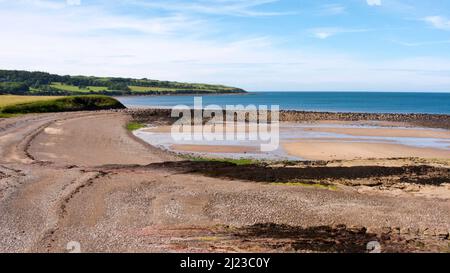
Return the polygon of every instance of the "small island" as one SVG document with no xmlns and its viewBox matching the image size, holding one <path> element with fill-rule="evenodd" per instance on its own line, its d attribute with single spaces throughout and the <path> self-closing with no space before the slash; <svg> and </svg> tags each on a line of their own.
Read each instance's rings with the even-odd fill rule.
<svg viewBox="0 0 450 273">
<path fill-rule="evenodd" d="M 110 77 L 105 77 L 57 75 L 44 72 L 34 72 L 14 70 L 0 70 L 0 94 L 19 95 L 48 96 L 89 95 L 129 96 L 138 95 L 169 95 L 192 94 L 221 94 L 246 93 L 243 89 L 221 85 L 204 84 L 196 83 L 187 83 L 168 81 L 162 81 L 143 78 L 141 79 Z"/>
</svg>

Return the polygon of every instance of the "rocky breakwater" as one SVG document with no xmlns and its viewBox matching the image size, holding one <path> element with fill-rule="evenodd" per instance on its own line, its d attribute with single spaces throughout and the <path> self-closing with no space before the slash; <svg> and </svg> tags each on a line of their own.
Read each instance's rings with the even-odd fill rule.
<svg viewBox="0 0 450 273">
<path fill-rule="evenodd" d="M 420 114 L 404 114 L 374 113 L 344 113 L 322 112 L 287 111 L 281 111 L 280 116 L 280 121 L 297 122 L 307 122 L 328 120 L 343 121 L 377 121 L 400 122 L 410 123 L 415 125 L 435 128 L 450 129 L 450 115 Z"/>
<path fill-rule="evenodd" d="M 417 126 L 421 126 L 435 128 L 450 129 L 450 115 L 420 114 L 410 114 L 360 113 L 344 113 L 322 112 L 290 111 L 284 111 L 280 111 L 280 121 L 289 122 L 305 122 L 328 121 L 376 121 L 399 122 L 408 123 Z M 126 109 L 124 111 L 130 114 L 135 121 L 142 122 L 156 122 L 154 121 L 168 122 L 177 120 L 177 118 L 172 118 L 171 115 L 172 111 L 169 109 Z"/>
</svg>

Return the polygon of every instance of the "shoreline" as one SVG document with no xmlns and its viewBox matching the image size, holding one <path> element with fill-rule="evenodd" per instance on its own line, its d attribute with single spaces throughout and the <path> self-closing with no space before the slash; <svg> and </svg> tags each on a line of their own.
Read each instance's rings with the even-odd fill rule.
<svg viewBox="0 0 450 273">
<path fill-rule="evenodd" d="M 259 140 L 249 141 L 245 139 L 237 140 L 185 140 L 175 141 L 171 136 L 172 127 L 168 125 L 162 125 L 151 124 L 134 132 L 134 135 L 153 145 L 165 150 L 172 152 L 210 158 L 227 158 L 278 161 L 286 160 L 293 161 L 324 160 L 344 160 L 378 158 L 408 158 L 412 157 L 450 159 L 450 131 L 441 129 L 396 126 L 392 123 L 371 125 L 343 121 L 332 123 L 320 122 L 319 124 L 283 122 L 279 124 L 280 133 L 279 138 L 280 145 L 276 150 L 269 152 L 260 152 L 259 147 L 263 142 Z M 258 133 L 242 123 L 232 129 L 234 133 L 239 134 Z M 197 131 L 202 131 L 202 127 L 197 127 Z M 221 131 L 226 132 L 227 125 Z"/>
<path fill-rule="evenodd" d="M 111 97 L 115 98 L 123 98 L 144 97 L 160 97 L 181 96 L 193 96 L 197 95 L 204 96 L 221 96 L 219 95 L 228 96 L 252 95 L 252 92 L 242 91 L 244 92 L 228 92 L 230 93 L 224 92 L 219 92 L 215 93 L 211 92 L 205 93 L 179 93 L 173 92 L 172 94 L 166 93 L 168 94 L 141 94 L 121 95 L 115 95 Z"/>
<path fill-rule="evenodd" d="M 376 114 L 402 114 L 406 115 L 417 114 L 450 115 L 450 93 L 438 92 L 440 93 L 408 92 L 248 92 L 249 97 L 243 97 L 239 99 L 232 97 L 226 98 L 227 94 L 222 95 L 208 94 L 205 98 L 206 104 L 219 105 L 224 108 L 227 104 L 236 105 L 240 104 L 245 105 L 279 105 L 280 109 L 285 111 L 312 112 Z M 161 107 L 168 108 L 178 104 L 183 104 L 193 107 L 193 99 L 185 99 L 181 96 L 174 98 L 160 96 L 152 98 L 128 98 L 123 102 L 129 107 L 141 106 L 139 107 L 157 108 Z M 191 94 L 190 97 L 196 97 Z"/>
<path fill-rule="evenodd" d="M 450 114 L 406 114 L 384 113 L 358 113 L 344 112 L 340 113 L 328 112 L 298 111 L 292 110 L 280 110 L 280 121 L 285 122 L 313 122 L 336 121 L 383 122 L 389 122 L 400 123 L 422 127 L 431 128 L 450 129 Z M 144 122 L 157 116 L 170 121 L 171 110 L 166 108 L 156 108 L 146 107 L 144 108 L 129 108 L 122 110 L 131 115 L 135 120 Z"/>
<path fill-rule="evenodd" d="M 355 112 L 343 110 L 341 111 L 330 111 L 312 110 L 290 109 L 280 109 L 280 112 L 294 112 L 303 113 L 326 114 L 345 114 L 374 115 L 424 115 L 449 116 L 450 118 L 450 113 L 446 114 L 440 113 L 433 113 L 411 112 L 407 113 L 395 112 L 373 112 L 355 111 Z M 132 105 L 128 105 L 126 109 L 142 109 L 146 110 L 153 109 L 170 110 L 175 106 L 158 106 L 152 105 L 148 106 Z M 251 95 L 251 92 L 246 94 L 223 94 L 224 96 L 233 95 L 231 96 Z M 135 96 L 114 96 L 114 98 L 119 98 L 124 97 L 128 98 L 137 97 Z M 215 96 L 215 94 L 207 94 L 206 96 Z M 164 97 L 167 95 L 154 95 Z M 190 95 L 179 95 L 182 96 L 192 96 Z M 188 106 L 192 108 L 194 107 Z"/>
<path fill-rule="evenodd" d="M 277 160 L 298 160 L 302 161 L 315 160 L 344 160 L 377 158 L 381 159 L 394 158 L 408 158 L 415 157 L 433 159 L 433 158 L 450 159 L 450 116 L 424 114 L 414 115 L 345 113 L 341 114 L 314 112 L 280 111 L 280 147 L 275 151 L 268 153 L 256 153 L 254 144 L 245 141 L 237 142 L 218 141 L 206 142 L 202 141 L 172 142 L 170 134 L 170 126 L 176 119 L 170 118 L 171 109 L 126 109 L 128 113 L 132 115 L 134 120 L 151 125 L 153 128 L 144 128 L 136 132 L 143 140 L 169 152 L 214 158 L 235 158 Z M 236 127 L 237 132 L 246 132 L 245 125 Z"/>
</svg>

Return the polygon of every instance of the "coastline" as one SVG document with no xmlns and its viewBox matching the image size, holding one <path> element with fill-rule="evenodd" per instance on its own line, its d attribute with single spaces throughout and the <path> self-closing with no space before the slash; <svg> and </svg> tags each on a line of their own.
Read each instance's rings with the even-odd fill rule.
<svg viewBox="0 0 450 273">
<path fill-rule="evenodd" d="M 294 110 L 280 110 L 280 121 L 285 122 L 312 122 L 335 121 L 347 121 L 392 122 L 402 124 L 407 124 L 432 128 L 450 129 L 450 115 L 444 114 L 406 114 L 384 113 L 360 113 L 338 112 L 339 113 L 328 112 L 298 111 Z M 123 111 L 131 115 L 135 120 L 144 122 L 148 119 L 157 116 L 164 118 L 169 119 L 171 112 L 171 108 L 162 108 L 146 107 L 144 108 L 128 108 Z"/>
<path fill-rule="evenodd" d="M 368 113 L 381 114 L 385 113 L 408 114 L 415 114 L 419 113 L 430 114 L 450 114 L 450 93 L 413 93 L 407 92 L 401 93 L 381 92 L 352 92 L 348 93 L 336 92 L 250 92 L 245 96 L 240 96 L 216 95 L 212 94 L 203 97 L 203 105 L 218 105 L 224 108 L 228 105 L 256 106 L 261 105 L 272 106 L 279 106 L 279 110 L 292 111 L 342 113 L 355 113 L 363 114 Z M 138 106 L 153 107 L 169 107 L 177 105 L 186 105 L 193 108 L 195 94 L 187 97 L 185 96 L 161 96 L 117 98 L 128 107 Z"/>
<path fill-rule="evenodd" d="M 144 128 L 136 131 L 135 135 L 143 140 L 164 150 L 183 155 L 213 158 L 225 158 L 263 160 L 299 160 L 303 161 L 312 160 L 339 160 L 405 158 L 450 159 L 450 133 L 449 129 L 450 116 L 426 114 L 422 115 L 389 114 L 333 113 L 281 111 L 279 128 L 280 132 L 279 139 L 280 147 L 275 151 L 263 153 L 259 151 L 260 141 L 197 141 L 193 140 L 183 141 L 173 141 L 171 135 L 171 124 L 176 120 L 170 117 L 171 109 L 127 109 L 126 112 L 139 122 L 149 124 L 152 128 Z M 245 134 L 249 132 L 244 123 L 233 128 L 236 133 Z"/>
<path fill-rule="evenodd" d="M 241 91 L 235 92 L 216 92 L 196 93 L 197 92 L 189 93 L 180 93 L 172 92 L 161 94 L 146 94 L 148 93 L 142 94 L 138 94 L 138 93 L 130 95 L 119 95 L 111 96 L 117 99 L 120 98 L 144 97 L 160 97 L 181 96 L 193 96 L 197 95 L 206 96 L 234 96 L 247 95 L 251 95 L 252 93 L 253 92 L 248 92 L 244 90 L 245 91 L 239 92 Z M 133 108 L 133 106 L 130 107 Z"/>
</svg>

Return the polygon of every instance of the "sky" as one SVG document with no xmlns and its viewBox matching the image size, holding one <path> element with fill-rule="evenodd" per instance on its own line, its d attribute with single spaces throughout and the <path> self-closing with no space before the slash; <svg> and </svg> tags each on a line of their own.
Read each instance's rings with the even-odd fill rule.
<svg viewBox="0 0 450 273">
<path fill-rule="evenodd" d="M 243 88 L 250 91 L 426 91 L 431 92 L 450 91 L 450 0 L 222 0 L 0 0 L 0 69 L 15 69 L 50 72 L 59 74 L 148 78 L 152 79 L 224 84 Z"/>
</svg>

